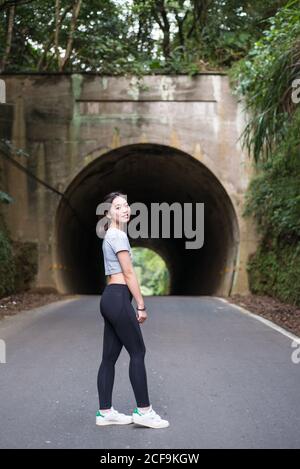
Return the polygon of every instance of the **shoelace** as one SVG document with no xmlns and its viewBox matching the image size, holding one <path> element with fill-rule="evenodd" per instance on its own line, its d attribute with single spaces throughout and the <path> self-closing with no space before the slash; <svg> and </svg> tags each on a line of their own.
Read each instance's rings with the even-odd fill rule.
<svg viewBox="0 0 300 469">
<path fill-rule="evenodd" d="M 156 420 L 161 420 L 161 418 L 152 408 L 151 411 L 146 414 L 148 415 L 152 418 Z"/>
<path fill-rule="evenodd" d="M 115 415 L 121 415 L 119 412 L 112 407 L 111 409 L 111 413 Z"/>
<path fill-rule="evenodd" d="M 124 414 L 119 412 L 112 407 L 111 410 L 112 413 L 117 416 L 122 416 L 122 417 L 126 415 Z"/>
<path fill-rule="evenodd" d="M 153 419 L 157 420 L 161 420 L 161 417 L 153 410 L 155 409 L 151 409 L 151 411 L 145 413 Z M 112 407 L 110 413 L 111 413 L 115 415 L 119 415 L 120 416 L 125 414 L 122 414 Z"/>
</svg>

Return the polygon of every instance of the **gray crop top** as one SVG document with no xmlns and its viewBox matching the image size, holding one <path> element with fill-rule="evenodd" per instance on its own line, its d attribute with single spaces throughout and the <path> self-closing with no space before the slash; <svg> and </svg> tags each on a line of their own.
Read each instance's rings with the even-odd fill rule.
<svg viewBox="0 0 300 469">
<path fill-rule="evenodd" d="M 132 260 L 132 253 L 128 238 L 126 232 L 118 228 L 110 227 L 106 232 L 102 244 L 102 248 L 104 260 L 105 275 L 122 272 L 122 269 L 117 256 L 117 252 L 124 250 L 128 250 Z"/>
</svg>

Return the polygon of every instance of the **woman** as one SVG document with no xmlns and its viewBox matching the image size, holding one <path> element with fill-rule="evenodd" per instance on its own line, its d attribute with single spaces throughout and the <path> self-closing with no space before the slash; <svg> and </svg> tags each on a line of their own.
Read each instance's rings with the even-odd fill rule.
<svg viewBox="0 0 300 469">
<path fill-rule="evenodd" d="M 140 326 L 148 317 L 136 275 L 132 263 L 132 253 L 128 238 L 124 228 L 130 217 L 130 209 L 125 195 L 120 192 L 112 192 L 105 197 L 104 202 L 109 204 L 110 209 L 104 212 L 109 221 L 110 225 L 108 229 L 108 222 L 105 227 L 106 232 L 103 240 L 102 247 L 104 258 L 105 275 L 109 276 L 108 282 L 102 294 L 100 302 L 100 311 L 104 319 L 104 329 L 102 361 L 99 368 L 97 381 L 99 398 L 99 409 L 96 415 L 96 425 L 125 424 L 135 423 L 152 428 L 163 428 L 169 426 L 169 422 L 161 418 L 153 409 L 149 400 L 146 371 L 144 360 L 146 350 Z M 129 375 L 137 405 L 133 412 L 132 416 L 120 413 L 112 407 L 112 395 L 115 372 L 115 364 L 124 345 L 130 356 Z M 131 303 L 133 296 L 136 300 L 137 306 L 137 315 Z"/>
</svg>

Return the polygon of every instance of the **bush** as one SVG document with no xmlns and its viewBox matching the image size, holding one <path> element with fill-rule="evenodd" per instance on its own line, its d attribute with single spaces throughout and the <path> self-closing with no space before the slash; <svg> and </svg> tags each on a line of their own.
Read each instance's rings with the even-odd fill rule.
<svg viewBox="0 0 300 469">
<path fill-rule="evenodd" d="M 251 291 L 256 294 L 264 294 L 272 296 L 286 302 L 300 306 L 300 243 L 287 245 L 285 241 L 271 242 L 265 240 L 254 255 L 249 260 L 247 268 L 249 276 L 249 283 Z"/>
<path fill-rule="evenodd" d="M 241 136 L 242 141 L 255 161 L 258 172 L 249 185 L 245 198 L 244 216 L 251 215 L 256 219 L 261 236 L 261 243 L 256 253 L 249 259 L 248 267 L 250 289 L 253 293 L 270 295 L 294 304 L 300 305 L 300 143 L 299 131 L 300 125 L 300 105 L 293 102 L 291 96 L 294 81 L 300 75 L 300 11 L 296 0 L 291 0 L 268 21 L 270 26 L 263 34 L 262 38 L 256 42 L 246 58 L 237 63 L 228 74 L 235 94 L 245 96 L 246 111 L 249 115 L 248 122 Z"/>
<path fill-rule="evenodd" d="M 38 270 L 38 252 L 36 243 L 28 242 L 15 242 L 10 239 L 10 236 L 2 215 L 0 213 L 0 298 L 16 293 L 24 291 L 31 287 L 33 281 Z"/>
<path fill-rule="evenodd" d="M 17 292 L 21 292 L 26 290 L 30 288 L 38 271 L 38 253 L 37 244 L 33 242 L 13 242 L 14 261 L 16 269 L 15 278 L 15 288 Z"/>
<path fill-rule="evenodd" d="M 14 292 L 15 286 L 15 273 L 16 275 L 15 265 L 12 247 L 10 241 L 8 232 L 3 219 L 2 215 L 0 213 L 0 297 L 6 296 Z"/>
</svg>

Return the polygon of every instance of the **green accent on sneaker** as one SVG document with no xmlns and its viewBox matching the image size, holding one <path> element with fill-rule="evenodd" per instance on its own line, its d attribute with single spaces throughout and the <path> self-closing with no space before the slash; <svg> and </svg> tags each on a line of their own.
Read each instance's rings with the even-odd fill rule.
<svg viewBox="0 0 300 469">
<path fill-rule="evenodd" d="M 136 407 L 133 412 L 134 413 L 138 414 L 139 415 L 143 415 L 138 409 L 137 407 Z"/>
<path fill-rule="evenodd" d="M 101 413 L 99 409 L 96 414 L 97 417 L 101 417 L 99 416 L 104 417 L 106 417 L 102 414 Z"/>
</svg>

